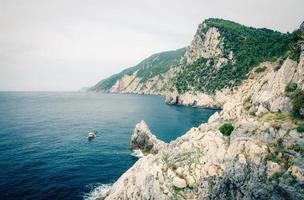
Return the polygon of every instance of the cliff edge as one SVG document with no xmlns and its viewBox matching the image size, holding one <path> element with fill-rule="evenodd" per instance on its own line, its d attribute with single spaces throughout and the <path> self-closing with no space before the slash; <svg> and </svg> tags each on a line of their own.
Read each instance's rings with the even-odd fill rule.
<svg viewBox="0 0 304 200">
<path fill-rule="evenodd" d="M 296 199 L 304 199 L 304 47 L 304 33 L 302 27 L 291 35 L 282 34 L 265 29 L 256 29 L 242 26 L 233 22 L 216 19 L 210 19 L 200 25 L 192 43 L 187 49 L 185 55 L 181 61 L 183 65 L 177 72 L 175 86 L 166 97 L 167 103 L 179 103 L 187 105 L 197 105 L 211 107 L 221 107 L 222 111 L 216 113 L 210 117 L 207 123 L 191 129 L 182 136 L 167 144 L 158 140 L 151 132 L 144 122 L 137 124 L 131 139 L 131 147 L 144 151 L 146 155 L 141 158 L 113 184 L 112 188 L 100 199 L 112 200 L 125 199 L 145 200 L 156 199 L 162 200 L 191 199 Z M 248 49 L 248 43 L 264 41 L 261 48 Z"/>
<path fill-rule="evenodd" d="M 264 63 L 266 69 L 262 72 L 252 71 L 247 80 L 223 97 L 221 101 L 223 110 L 211 116 L 208 122 L 190 130 L 186 134 L 163 146 L 161 151 L 150 153 L 140 159 L 125 173 L 118 179 L 104 198 L 108 200 L 121 199 L 162 199 L 167 200 L 172 199 L 304 199 L 304 136 L 303 132 L 304 104 L 304 55 L 303 50 L 297 61 L 287 58 L 278 67 L 270 63 Z"/>
</svg>

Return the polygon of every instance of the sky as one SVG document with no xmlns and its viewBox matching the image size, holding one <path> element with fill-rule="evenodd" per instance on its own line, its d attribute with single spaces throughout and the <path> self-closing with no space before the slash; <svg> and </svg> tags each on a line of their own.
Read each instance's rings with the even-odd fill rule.
<svg viewBox="0 0 304 200">
<path fill-rule="evenodd" d="M 91 86 L 100 80 L 129 67 L 133 66 L 152 54 L 163 51 L 177 49 L 189 45 L 196 31 L 198 24 L 209 17 L 228 19 L 249 26 L 274 29 L 283 32 L 291 32 L 298 27 L 304 19 L 304 0 L 228 0 L 109 0 L 0 0 L 0 91 L 76 91 L 83 87 Z"/>
</svg>

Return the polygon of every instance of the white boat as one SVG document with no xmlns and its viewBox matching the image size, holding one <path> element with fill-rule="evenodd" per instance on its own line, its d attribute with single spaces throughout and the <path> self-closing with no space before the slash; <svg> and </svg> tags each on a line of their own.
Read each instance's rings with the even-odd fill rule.
<svg viewBox="0 0 304 200">
<path fill-rule="evenodd" d="M 96 136 L 95 132 L 90 131 L 88 134 L 88 139 L 92 139 L 96 137 Z"/>
</svg>

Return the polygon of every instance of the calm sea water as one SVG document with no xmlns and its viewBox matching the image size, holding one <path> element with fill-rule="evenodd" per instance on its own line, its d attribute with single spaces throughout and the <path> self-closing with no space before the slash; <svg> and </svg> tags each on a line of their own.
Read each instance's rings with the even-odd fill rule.
<svg viewBox="0 0 304 200">
<path fill-rule="evenodd" d="M 163 98 L 158 96 L 128 95 L 88 93 L 38 92 L 0 92 L 0 199 L 81 199 L 88 198 L 120 177 L 137 159 L 130 155 L 129 142 L 135 124 L 144 119 L 158 138 L 168 142 L 180 136 L 190 128 L 206 121 L 216 110 L 166 105 Z M 97 137 L 91 141 L 87 140 L 87 130 L 94 130 L 98 131 Z"/>
</svg>

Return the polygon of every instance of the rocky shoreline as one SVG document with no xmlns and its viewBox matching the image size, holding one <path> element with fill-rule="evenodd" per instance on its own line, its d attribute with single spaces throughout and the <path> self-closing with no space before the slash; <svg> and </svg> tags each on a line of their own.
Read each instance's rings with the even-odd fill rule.
<svg viewBox="0 0 304 200">
<path fill-rule="evenodd" d="M 200 96 L 193 99 L 191 95 L 179 96 L 168 96 L 169 103 L 180 103 L 188 105 L 208 106 L 213 105 L 224 108 L 222 111 L 211 116 L 208 122 L 190 130 L 182 136 L 167 144 L 157 139 L 150 131 L 144 121 L 136 125 L 130 145 L 145 152 L 145 156 L 141 158 L 126 172 L 122 175 L 102 199 L 201 199 L 304 199 L 304 157 L 302 149 L 304 145 L 304 135 L 295 128 L 301 123 L 292 119 L 287 115 L 291 108 L 291 99 L 284 94 L 284 88 L 290 83 L 296 83 L 300 89 L 304 90 L 304 53 L 302 52 L 299 62 L 288 59 L 287 58 L 278 71 L 269 63 L 265 63 L 267 70 L 258 74 L 253 72 L 248 79 L 233 91 L 223 92 L 210 99 L 216 99 L 216 103 L 210 104 L 211 100 L 205 103 Z M 230 136 L 223 135 L 218 129 L 227 121 L 235 127 Z M 174 102 L 174 98 L 179 100 Z"/>
<path fill-rule="evenodd" d="M 232 199 L 304 199 L 304 71 L 304 49 L 303 38 L 296 43 L 292 43 L 296 49 L 296 54 L 278 61 L 259 63 L 259 67 L 250 71 L 237 87 L 227 87 L 208 94 L 191 88 L 183 92 L 178 92 L 177 88 L 167 87 L 173 74 L 170 70 L 167 79 L 161 79 L 165 86 L 161 84 L 156 87 L 151 86 L 159 82 L 158 77 L 144 90 L 138 89 L 139 79 L 129 76 L 121 79 L 124 84 L 122 84 L 119 79 L 110 92 L 165 95 L 165 103 L 223 109 L 211 116 L 207 122 L 191 129 L 182 136 L 167 144 L 159 140 L 151 132 L 144 121 L 137 124 L 132 135 L 130 145 L 133 149 L 142 152 L 144 156 L 137 161 L 134 165 L 117 180 L 106 194 L 101 195 L 98 199 L 115 200 L 131 199 L 138 200 L 149 200 L 154 199 L 165 200 Z M 233 52 L 225 55 L 224 44 L 218 29 L 210 27 L 205 34 L 206 24 L 202 23 L 199 27 L 192 43 L 188 48 L 181 62 L 190 64 L 201 58 L 210 59 L 207 63 L 213 61 L 215 70 L 219 70 L 223 65 L 233 62 Z M 303 23 L 298 31 L 303 34 Z"/>
</svg>

